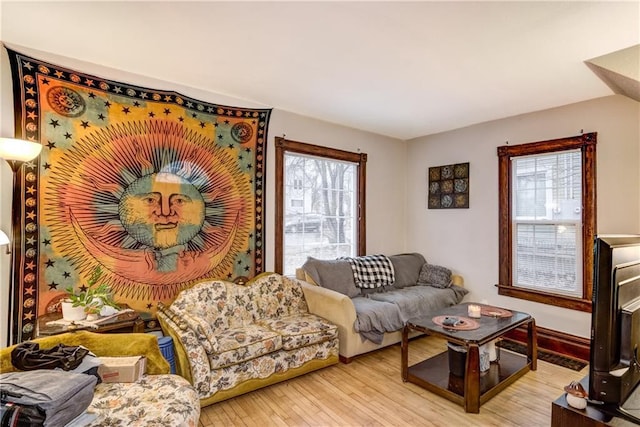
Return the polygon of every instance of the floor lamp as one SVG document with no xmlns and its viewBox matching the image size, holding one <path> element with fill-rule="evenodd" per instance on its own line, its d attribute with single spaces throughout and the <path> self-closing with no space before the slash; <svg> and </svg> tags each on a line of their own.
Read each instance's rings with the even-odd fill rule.
<svg viewBox="0 0 640 427">
<path fill-rule="evenodd" d="M 42 148 L 40 143 L 20 139 L 10 138 L 0 138 L 0 158 L 5 159 L 11 168 L 13 176 L 12 198 L 11 211 L 11 246 L 9 287 L 8 310 L 8 315 L 7 346 L 12 344 L 15 339 L 18 335 L 17 324 L 14 320 L 13 310 L 15 302 L 19 300 L 19 294 L 20 290 L 17 284 L 18 277 L 19 252 L 22 245 L 20 225 L 21 217 L 21 194 L 17 190 L 17 178 L 18 172 L 24 163 L 36 158 L 39 154 Z"/>
</svg>

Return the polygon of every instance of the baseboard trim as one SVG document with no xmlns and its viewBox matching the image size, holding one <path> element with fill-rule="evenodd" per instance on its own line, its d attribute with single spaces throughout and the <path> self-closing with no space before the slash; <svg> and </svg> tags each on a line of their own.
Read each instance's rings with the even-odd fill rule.
<svg viewBox="0 0 640 427">
<path fill-rule="evenodd" d="M 537 340 L 538 348 L 553 352 L 589 363 L 590 357 L 590 340 L 586 338 L 581 337 L 537 326 Z M 527 329 L 524 327 L 520 327 L 505 334 L 503 338 L 523 344 L 527 344 Z"/>
</svg>

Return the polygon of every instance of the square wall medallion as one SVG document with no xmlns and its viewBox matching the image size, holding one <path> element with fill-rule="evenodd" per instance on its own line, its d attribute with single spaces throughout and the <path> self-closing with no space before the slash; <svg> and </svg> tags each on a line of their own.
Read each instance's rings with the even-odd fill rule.
<svg viewBox="0 0 640 427">
<path fill-rule="evenodd" d="M 429 167 L 428 209 L 467 208 L 469 208 L 469 163 L 463 163 L 433 167 Z"/>
</svg>

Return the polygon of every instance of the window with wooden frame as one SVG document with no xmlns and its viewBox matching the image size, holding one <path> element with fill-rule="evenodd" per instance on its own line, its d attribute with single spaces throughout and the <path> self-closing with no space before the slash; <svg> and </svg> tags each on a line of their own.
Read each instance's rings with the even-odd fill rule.
<svg viewBox="0 0 640 427">
<path fill-rule="evenodd" d="M 323 259 L 333 259 L 343 256 L 363 255 L 366 250 L 365 192 L 367 154 L 355 153 L 276 137 L 276 188 L 275 271 L 285 275 L 295 275 L 295 269 L 303 265 L 308 256 Z"/>
<path fill-rule="evenodd" d="M 593 243 L 596 226 L 596 132 L 573 137 L 511 146 L 498 146 L 499 171 L 499 294 L 582 311 L 591 311 L 593 255 Z"/>
</svg>

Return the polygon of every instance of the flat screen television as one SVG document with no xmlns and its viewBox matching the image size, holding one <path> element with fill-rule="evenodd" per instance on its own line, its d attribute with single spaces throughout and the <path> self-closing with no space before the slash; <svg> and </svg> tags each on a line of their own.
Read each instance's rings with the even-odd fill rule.
<svg viewBox="0 0 640 427">
<path fill-rule="evenodd" d="M 640 423 L 640 410 L 629 413 L 625 410 L 625 402 L 631 398 L 640 400 L 640 296 L 640 235 L 596 236 L 594 248 L 594 280 L 591 331 L 591 345 L 589 375 L 589 400 L 635 421 Z"/>
</svg>

